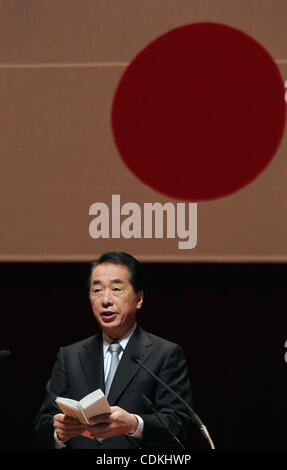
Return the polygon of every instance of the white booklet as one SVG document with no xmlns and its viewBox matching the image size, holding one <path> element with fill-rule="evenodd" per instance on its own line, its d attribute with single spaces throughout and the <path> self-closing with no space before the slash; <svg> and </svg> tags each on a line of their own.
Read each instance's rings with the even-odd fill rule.
<svg viewBox="0 0 287 470">
<path fill-rule="evenodd" d="M 101 389 L 97 389 L 97 390 L 87 395 L 79 401 L 68 398 L 62 397 L 57 397 L 55 401 L 59 407 L 65 415 L 74 417 L 84 424 L 90 424 L 89 419 L 95 416 L 106 414 L 110 413 L 111 411 L 109 404 L 104 394 Z"/>
</svg>

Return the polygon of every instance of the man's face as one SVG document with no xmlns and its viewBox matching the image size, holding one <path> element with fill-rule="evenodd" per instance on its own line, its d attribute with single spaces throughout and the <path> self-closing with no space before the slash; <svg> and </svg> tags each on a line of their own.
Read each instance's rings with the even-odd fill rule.
<svg viewBox="0 0 287 470">
<path fill-rule="evenodd" d="M 123 265 L 117 265 L 108 263 L 104 263 L 97 266 L 92 273 L 90 287 L 90 299 L 94 316 L 102 330 L 109 336 L 116 339 L 121 337 L 132 328 L 136 320 L 136 310 L 141 307 L 143 298 L 143 292 L 135 293 L 129 279 L 129 271 L 127 267 Z"/>
</svg>

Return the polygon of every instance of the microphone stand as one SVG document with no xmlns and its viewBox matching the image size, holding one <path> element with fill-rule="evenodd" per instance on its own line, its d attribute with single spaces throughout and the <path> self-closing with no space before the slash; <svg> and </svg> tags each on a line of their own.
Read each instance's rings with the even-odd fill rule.
<svg viewBox="0 0 287 470">
<path fill-rule="evenodd" d="M 182 449 L 186 449 L 177 437 L 168 427 L 164 422 L 159 415 L 151 402 L 146 396 L 147 395 L 142 394 L 142 397 L 150 407 L 157 417 L 160 422 L 167 430 L 172 437 L 172 438 L 176 440 L 179 445 Z"/>
<path fill-rule="evenodd" d="M 132 360 L 137 363 L 144 368 L 145 371 L 147 372 L 156 380 L 163 386 L 169 390 L 169 392 L 175 396 L 189 409 L 190 413 L 192 419 L 199 428 L 204 437 L 206 438 L 211 448 L 211 449 L 215 449 L 215 447 L 206 427 L 202 422 L 199 417 L 188 404 L 184 399 L 183 399 L 158 377 L 143 364 L 138 357 L 133 357 Z"/>
</svg>

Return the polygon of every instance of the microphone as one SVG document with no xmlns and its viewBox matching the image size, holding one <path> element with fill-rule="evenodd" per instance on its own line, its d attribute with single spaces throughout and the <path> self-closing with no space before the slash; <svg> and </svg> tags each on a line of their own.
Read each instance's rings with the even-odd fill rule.
<svg viewBox="0 0 287 470">
<path fill-rule="evenodd" d="M 0 352 L 0 359 L 2 359 L 8 357 L 10 354 L 11 356 L 11 351 L 7 350 L 3 350 L 1 351 Z"/>
<path fill-rule="evenodd" d="M 204 437 L 206 438 L 211 448 L 211 449 L 215 449 L 213 442 L 210 436 L 206 427 L 202 422 L 199 417 L 193 410 L 188 403 L 173 390 L 164 382 L 158 377 L 149 369 L 144 365 L 137 354 L 132 354 L 131 356 L 131 360 L 136 363 L 138 364 L 147 372 L 157 381 L 163 386 L 173 395 L 185 405 L 188 409 L 190 413 L 191 417 L 194 422 L 199 428 Z"/>
<path fill-rule="evenodd" d="M 148 405 L 153 411 L 162 425 L 165 427 L 174 440 L 176 440 L 182 449 L 185 449 L 183 445 L 174 433 L 170 430 L 166 424 L 160 417 L 150 400 L 147 398 L 145 394 L 142 394 L 142 398 L 145 400 Z"/>
</svg>

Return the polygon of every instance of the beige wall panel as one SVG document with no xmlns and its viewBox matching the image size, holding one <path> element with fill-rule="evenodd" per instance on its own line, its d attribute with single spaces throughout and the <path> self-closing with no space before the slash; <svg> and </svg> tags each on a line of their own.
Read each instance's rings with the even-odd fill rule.
<svg viewBox="0 0 287 470">
<path fill-rule="evenodd" d="M 0 23 L 0 61 L 13 63 L 72 62 L 129 61 L 146 45 L 156 37 L 173 28 L 184 24 L 205 21 L 221 22 L 240 29 L 251 35 L 267 48 L 274 58 L 287 57 L 286 26 L 287 5 L 285 0 L 2 0 Z"/>
</svg>

